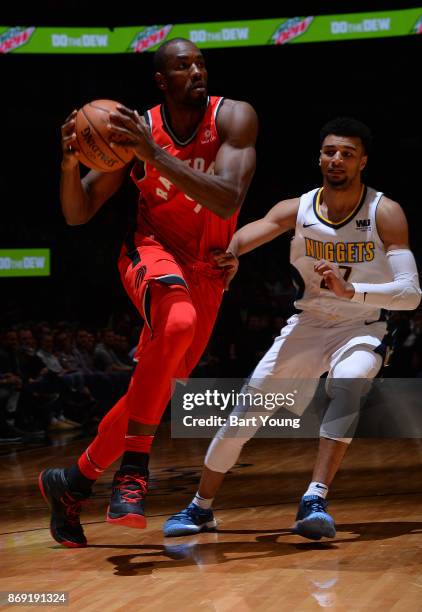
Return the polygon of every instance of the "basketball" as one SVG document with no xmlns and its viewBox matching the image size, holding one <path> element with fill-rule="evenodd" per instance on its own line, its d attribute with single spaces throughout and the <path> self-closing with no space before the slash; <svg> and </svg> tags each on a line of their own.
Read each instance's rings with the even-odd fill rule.
<svg viewBox="0 0 422 612">
<path fill-rule="evenodd" d="M 111 148 L 109 140 L 110 137 L 107 125 L 109 121 L 109 113 L 115 110 L 120 103 L 112 100 L 103 99 L 90 102 L 84 105 L 77 113 L 75 127 L 78 148 L 80 152 L 79 161 L 89 168 L 104 172 L 112 172 L 121 168 L 133 158 L 133 152 L 124 147 L 116 145 Z"/>
</svg>

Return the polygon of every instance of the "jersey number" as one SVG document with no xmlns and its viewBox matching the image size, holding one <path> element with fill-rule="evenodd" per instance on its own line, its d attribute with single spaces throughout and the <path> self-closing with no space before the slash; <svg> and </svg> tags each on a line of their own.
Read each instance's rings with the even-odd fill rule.
<svg viewBox="0 0 422 612">
<path fill-rule="evenodd" d="M 350 276 L 352 271 L 352 267 L 350 266 L 338 266 L 339 270 L 343 270 L 343 279 L 347 282 Z M 329 290 L 329 287 L 326 285 L 324 277 L 321 281 L 320 288 Z"/>
<path fill-rule="evenodd" d="M 195 159 L 190 159 L 182 160 L 185 164 L 191 167 L 195 170 L 200 172 L 204 172 L 207 174 L 214 175 L 215 160 L 211 162 L 207 170 L 205 170 L 205 158 L 193 158 Z M 160 175 L 157 180 L 161 183 L 162 187 L 157 187 L 155 191 L 156 195 L 164 200 L 168 201 L 168 196 L 170 191 L 173 184 L 166 178 Z M 202 204 L 196 204 L 193 210 L 194 213 L 198 214 L 202 208 Z M 186 199 L 193 202 L 194 199 L 184 194 Z"/>
</svg>

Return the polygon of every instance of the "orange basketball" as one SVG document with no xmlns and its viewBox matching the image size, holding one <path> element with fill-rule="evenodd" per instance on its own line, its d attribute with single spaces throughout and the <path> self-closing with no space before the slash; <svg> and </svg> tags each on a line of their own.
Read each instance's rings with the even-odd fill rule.
<svg viewBox="0 0 422 612">
<path fill-rule="evenodd" d="M 109 120 L 109 113 L 115 110 L 119 103 L 115 101 L 103 99 L 105 100 L 95 100 L 84 105 L 77 113 L 75 129 L 77 137 L 77 143 L 80 154 L 78 158 L 83 164 L 92 169 L 104 172 L 112 172 L 121 168 L 133 158 L 133 152 L 121 146 L 116 145 L 111 148 L 109 140 L 110 136 L 107 127 Z"/>
</svg>

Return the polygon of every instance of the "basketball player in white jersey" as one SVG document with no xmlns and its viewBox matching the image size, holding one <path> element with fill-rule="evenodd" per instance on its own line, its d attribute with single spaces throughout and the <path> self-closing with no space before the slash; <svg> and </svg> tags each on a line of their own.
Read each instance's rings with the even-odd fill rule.
<svg viewBox="0 0 422 612">
<path fill-rule="evenodd" d="M 350 432 L 357 423 L 361 398 L 382 366 L 382 340 L 386 332 L 386 324 L 380 319 L 381 310 L 411 310 L 417 308 L 421 298 L 417 268 L 408 244 L 408 229 L 405 216 L 399 204 L 361 182 L 361 174 L 367 163 L 371 137 L 368 127 L 353 118 L 338 118 L 326 124 L 321 131 L 320 164 L 324 185 L 297 198 L 279 202 L 262 218 L 245 226 L 236 232 L 226 252 L 215 256 L 219 265 L 227 267 L 227 284 L 237 272 L 238 257 L 294 228 L 290 260 L 296 272 L 298 295 L 295 305 L 299 312 L 290 318 L 270 349 L 258 364 L 247 384 L 246 391 L 253 394 L 282 391 L 283 380 L 301 379 L 315 389 L 320 376 L 328 371 L 326 389 L 330 402 L 320 428 L 319 449 L 311 481 L 300 503 L 293 532 L 313 540 L 336 537 L 334 520 L 326 511 L 326 495 L 351 440 L 344 432 Z M 166 536 L 188 535 L 216 527 L 212 502 L 228 470 L 236 463 L 243 445 L 250 439 L 259 427 L 232 427 L 225 425 L 217 432 L 208 450 L 198 492 L 189 506 L 167 520 L 163 530 Z M 291 410 L 302 415 L 312 395 L 308 389 Z M 237 406 L 233 412 L 248 418 L 248 408 Z"/>
</svg>

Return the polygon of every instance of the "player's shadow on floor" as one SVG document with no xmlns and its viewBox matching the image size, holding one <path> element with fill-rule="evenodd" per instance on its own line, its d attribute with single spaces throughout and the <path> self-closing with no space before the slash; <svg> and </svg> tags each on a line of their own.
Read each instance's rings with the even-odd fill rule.
<svg viewBox="0 0 422 612">
<path fill-rule="evenodd" d="M 255 561 L 261 559 L 275 558 L 301 552 L 291 544 L 268 540 L 260 542 L 255 540 L 248 542 L 193 542 L 177 543 L 169 545 L 141 545 L 136 548 L 145 550 L 144 554 L 116 555 L 106 559 L 115 566 L 115 575 L 121 576 L 142 575 L 151 574 L 153 570 L 182 568 L 191 566 L 219 566 L 223 563 L 241 561 Z M 234 564 L 230 571 L 235 572 L 245 573 L 244 565 Z M 330 543 L 322 546 L 331 548 Z M 276 534 L 276 538 L 282 534 Z"/>
<path fill-rule="evenodd" d="M 394 538 L 414 534 L 422 534 L 422 522 L 410 521 L 389 521 L 387 522 L 349 523 L 336 524 L 338 535 L 335 542 L 339 543 L 351 540 L 348 539 L 341 539 L 341 532 L 347 532 L 357 534 L 358 537 L 353 539 L 353 542 L 373 541 Z"/>
<path fill-rule="evenodd" d="M 408 521 L 391 521 L 387 522 L 347 523 L 336 523 L 337 537 L 333 540 L 323 540 L 322 543 L 334 543 L 336 544 L 354 542 L 373 541 L 389 539 L 406 535 L 422 533 L 422 522 Z M 250 535 L 259 534 L 260 532 L 256 530 L 229 530 L 219 529 L 218 533 L 222 535 L 236 534 L 237 535 Z M 285 534 L 289 534 L 291 530 L 284 530 L 276 534 L 267 530 L 266 535 L 258 535 L 256 541 L 264 541 Z M 358 537 L 345 537 L 341 535 L 344 531 Z M 299 545 L 311 543 L 309 541 L 303 540 Z"/>
<path fill-rule="evenodd" d="M 124 576 L 151 574 L 153 570 L 178 568 L 190 566 L 219 565 L 230 562 L 277 558 L 306 553 L 311 550 L 338 550 L 341 555 L 341 548 L 337 545 L 368 541 L 378 541 L 402 536 L 422 533 L 422 522 L 406 522 L 387 522 L 342 524 L 338 525 L 338 536 L 334 541 L 325 540 L 318 542 L 307 541 L 297 542 L 283 542 L 278 538 L 291 535 L 290 529 L 274 530 L 219 530 L 215 534 L 216 538 L 226 535 L 255 535 L 255 540 L 244 542 L 201 542 L 201 536 L 196 536 L 187 542 L 179 543 L 176 537 L 171 544 L 159 545 L 92 545 L 96 548 L 112 548 L 136 550 L 138 553 L 112 556 L 106 559 L 115 566 L 115 575 Z M 372 558 L 370 549 L 365 554 L 372 571 L 385 570 L 399 566 L 416 564 L 416 556 L 406 560 L 387 555 L 379 558 L 379 552 L 377 547 Z M 234 563 L 231 572 L 245 572 L 245 566 Z M 361 567 L 358 554 L 355 568 L 358 572 Z M 342 537 L 342 532 L 346 532 L 353 537 Z"/>
</svg>

